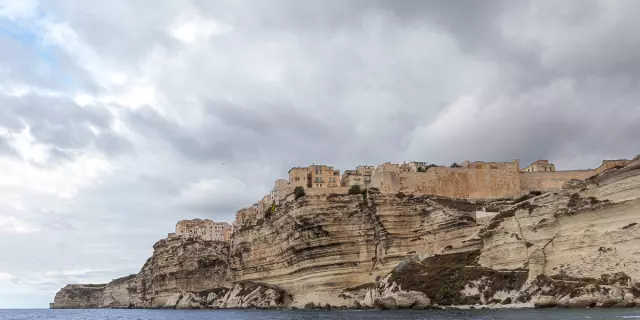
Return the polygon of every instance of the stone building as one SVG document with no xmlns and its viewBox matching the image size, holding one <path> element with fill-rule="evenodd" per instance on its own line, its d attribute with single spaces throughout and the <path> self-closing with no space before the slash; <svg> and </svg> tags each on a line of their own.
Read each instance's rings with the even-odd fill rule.
<svg viewBox="0 0 640 320">
<path fill-rule="evenodd" d="M 265 195 L 261 200 L 256 203 L 257 205 L 257 213 L 260 214 L 264 213 L 267 208 L 268 208 L 272 205 L 273 201 L 270 195 Z"/>
<path fill-rule="evenodd" d="M 240 226 L 245 223 L 244 222 L 257 216 L 258 208 L 257 204 L 252 204 L 254 205 L 238 210 L 236 213 L 236 218 L 234 223 L 238 225 L 236 227 Z"/>
<path fill-rule="evenodd" d="M 537 160 L 527 167 L 521 170 L 521 172 L 555 172 L 555 165 L 547 160 Z"/>
<path fill-rule="evenodd" d="M 356 167 L 356 174 L 366 176 L 370 176 L 372 175 L 374 170 L 374 166 L 370 165 L 360 165 Z"/>
<path fill-rule="evenodd" d="M 198 237 L 210 241 L 228 241 L 230 236 L 231 226 L 228 222 L 217 222 L 207 219 L 194 219 L 192 220 L 181 220 L 176 225 L 176 236 L 187 237 Z"/>
<path fill-rule="evenodd" d="M 290 169 L 288 173 L 289 173 L 289 185 L 293 188 L 299 186 L 303 187 L 307 187 L 308 182 L 307 180 L 309 172 L 309 168 L 307 167 L 295 167 L 291 169 Z"/>
<path fill-rule="evenodd" d="M 293 188 L 287 180 L 283 179 L 279 179 L 274 182 L 274 187 L 271 192 L 271 198 L 274 204 L 279 205 L 286 197 L 289 193 L 293 192 Z"/>
<path fill-rule="evenodd" d="M 358 165 L 355 170 L 345 170 L 341 178 L 341 187 L 350 187 L 354 185 L 358 185 L 363 187 L 367 187 L 371 181 L 371 176 L 374 170 L 374 166 L 364 165 Z"/>
<path fill-rule="evenodd" d="M 419 172 L 426 171 L 427 167 L 428 167 L 428 163 L 424 162 L 412 161 L 410 162 L 401 164 L 398 169 L 402 172 Z"/>
<path fill-rule="evenodd" d="M 349 179 L 350 176 L 355 174 L 355 170 L 345 170 L 342 175 L 341 178 L 341 186 L 346 187 L 350 186 Z"/>
<path fill-rule="evenodd" d="M 317 188 L 340 187 L 340 174 L 339 170 L 334 170 L 332 166 L 322 165 L 313 165 L 306 167 L 295 167 L 289 170 L 289 186 L 291 190 L 298 186 L 309 188 Z"/>
<path fill-rule="evenodd" d="M 312 165 L 308 167 L 308 172 L 307 187 L 312 188 L 339 187 L 340 185 L 340 174 L 339 170 L 334 170 L 333 167 L 324 165 Z"/>
</svg>

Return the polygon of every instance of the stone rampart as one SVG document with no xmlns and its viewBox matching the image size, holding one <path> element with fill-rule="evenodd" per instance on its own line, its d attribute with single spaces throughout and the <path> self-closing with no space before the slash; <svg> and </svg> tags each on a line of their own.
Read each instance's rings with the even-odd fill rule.
<svg viewBox="0 0 640 320">
<path fill-rule="evenodd" d="M 465 199 L 487 199 L 494 198 L 515 197 L 521 195 L 520 184 L 520 173 L 515 167 L 504 169 L 479 169 L 436 167 L 429 168 L 426 172 L 400 172 L 394 167 L 389 165 L 376 171 L 372 177 L 371 187 L 379 188 L 382 193 L 395 193 L 400 192 L 414 194 L 426 194 Z"/>
<path fill-rule="evenodd" d="M 521 188 L 523 192 L 536 191 L 554 191 L 561 190 L 562 184 L 568 180 L 575 179 L 583 180 L 595 175 L 595 170 L 574 170 L 572 171 L 539 172 L 523 172 L 521 179 Z"/>
</svg>

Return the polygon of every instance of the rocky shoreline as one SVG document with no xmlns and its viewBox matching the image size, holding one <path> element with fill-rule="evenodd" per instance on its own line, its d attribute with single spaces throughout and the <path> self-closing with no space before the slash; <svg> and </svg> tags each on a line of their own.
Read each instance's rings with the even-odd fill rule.
<svg viewBox="0 0 640 320">
<path fill-rule="evenodd" d="M 431 196 L 380 193 L 373 189 L 354 195 L 308 195 L 280 205 L 267 215 L 247 222 L 235 230 L 229 243 L 187 238 L 162 239 L 154 245 L 154 252 L 137 274 L 99 285 L 67 285 L 56 294 L 52 308 L 135 308 L 200 309 L 240 308 L 343 309 L 522 308 L 590 307 L 617 308 L 640 306 L 640 163 L 637 159 L 622 168 L 616 168 L 585 180 L 569 182 L 561 192 L 534 192 L 518 198 L 470 201 Z M 488 218 L 478 218 L 476 211 L 496 213 Z"/>
</svg>

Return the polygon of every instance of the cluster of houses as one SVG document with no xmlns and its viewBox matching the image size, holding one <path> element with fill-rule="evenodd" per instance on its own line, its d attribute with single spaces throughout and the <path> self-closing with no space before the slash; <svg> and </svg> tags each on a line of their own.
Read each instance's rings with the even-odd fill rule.
<svg viewBox="0 0 640 320">
<path fill-rule="evenodd" d="M 306 167 L 295 167 L 290 169 L 288 173 L 289 180 L 279 179 L 275 181 L 274 187 L 269 194 L 265 196 L 258 202 L 248 207 L 238 210 L 233 225 L 238 226 L 248 219 L 260 215 L 273 205 L 278 205 L 293 198 L 293 193 L 296 187 L 300 187 L 305 189 L 305 193 L 315 194 L 344 193 L 351 187 L 355 185 L 366 187 L 370 184 L 372 175 L 374 171 L 374 166 L 368 165 L 358 165 L 355 170 L 347 170 L 341 175 L 339 170 L 334 169 L 332 166 L 314 164 Z"/>
<path fill-rule="evenodd" d="M 175 233 L 169 233 L 168 238 L 181 237 L 190 238 L 195 237 L 210 241 L 229 241 L 232 231 L 232 226 L 226 222 L 215 222 L 209 219 L 194 219 L 190 220 L 181 220 L 176 224 Z"/>
</svg>

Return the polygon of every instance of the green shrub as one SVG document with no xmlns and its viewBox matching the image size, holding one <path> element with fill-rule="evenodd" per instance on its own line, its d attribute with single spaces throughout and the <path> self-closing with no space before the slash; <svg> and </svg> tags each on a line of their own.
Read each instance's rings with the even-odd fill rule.
<svg viewBox="0 0 640 320">
<path fill-rule="evenodd" d="M 269 219 L 275 211 L 276 207 L 275 203 L 272 203 L 265 211 L 265 219 Z"/>
<path fill-rule="evenodd" d="M 299 186 L 298 186 L 294 188 L 294 193 L 295 199 L 297 199 L 301 197 L 305 196 L 305 192 L 303 187 Z"/>
<path fill-rule="evenodd" d="M 451 165 L 451 168 L 461 168 L 463 167 L 455 162 Z"/>
</svg>

